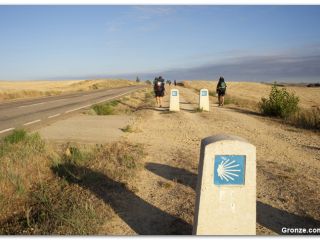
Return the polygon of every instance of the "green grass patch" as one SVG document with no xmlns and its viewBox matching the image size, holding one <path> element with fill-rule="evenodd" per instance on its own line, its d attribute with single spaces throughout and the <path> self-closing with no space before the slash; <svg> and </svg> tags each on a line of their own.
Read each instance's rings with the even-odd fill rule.
<svg viewBox="0 0 320 240">
<path fill-rule="evenodd" d="M 93 106 L 93 110 L 95 111 L 97 115 L 112 115 L 114 113 L 114 109 L 112 105 L 108 103 L 107 104 L 103 104 L 102 106 L 102 104 L 96 105 Z"/>
<path fill-rule="evenodd" d="M 110 115 L 115 114 L 115 108 L 119 103 L 119 101 L 118 100 L 115 100 L 101 104 L 97 104 L 92 107 L 92 108 L 97 115 Z"/>
<path fill-rule="evenodd" d="M 108 103 L 110 104 L 110 105 L 114 107 L 118 105 L 119 103 L 119 101 L 118 100 L 114 100 Z"/>
<path fill-rule="evenodd" d="M 33 156 L 43 153 L 45 149 L 45 142 L 43 141 L 38 133 L 27 134 L 25 130 L 18 130 L 10 135 L 6 136 L 0 143 L 0 159 L 5 158 L 9 159 L 9 162 L 16 163 L 21 163 L 25 162 Z"/>
<path fill-rule="evenodd" d="M 27 132 L 23 129 L 18 129 L 20 130 L 15 129 L 12 133 L 4 138 L 4 142 L 12 144 L 20 142 L 26 139 L 27 135 Z"/>
</svg>

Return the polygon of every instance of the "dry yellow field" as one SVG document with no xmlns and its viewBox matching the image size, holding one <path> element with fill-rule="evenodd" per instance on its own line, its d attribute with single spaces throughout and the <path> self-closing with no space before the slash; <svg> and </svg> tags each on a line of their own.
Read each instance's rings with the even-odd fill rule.
<svg viewBox="0 0 320 240">
<path fill-rule="evenodd" d="M 117 79 L 99 79 L 97 80 L 77 80 L 43 81 L 0 81 L 0 101 L 15 99 L 27 98 L 36 97 L 57 95 L 69 92 L 85 91 L 99 89 L 103 89 L 119 87 L 128 86 L 137 84 L 136 82 L 127 80 Z"/>
<path fill-rule="evenodd" d="M 227 94 L 233 97 L 245 100 L 256 102 L 256 103 L 260 101 L 262 97 L 268 97 L 269 93 L 271 89 L 271 85 L 261 83 L 247 82 L 227 82 Z M 313 87 L 297 86 L 287 86 L 286 89 L 290 92 L 294 92 L 300 99 L 299 105 L 304 108 L 320 107 L 320 88 Z M 206 88 L 210 91 L 215 91 L 217 83 L 217 81 L 201 81 L 196 80 L 192 81 L 185 81 L 183 82 L 186 87 L 193 88 L 197 89 Z"/>
</svg>

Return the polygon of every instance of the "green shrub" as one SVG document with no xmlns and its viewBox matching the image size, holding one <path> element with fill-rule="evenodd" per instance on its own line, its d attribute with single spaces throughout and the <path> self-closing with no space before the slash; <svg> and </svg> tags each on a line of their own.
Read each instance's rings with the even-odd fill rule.
<svg viewBox="0 0 320 240">
<path fill-rule="evenodd" d="M 117 100 L 113 100 L 113 101 L 101 104 L 97 104 L 92 107 L 94 111 L 95 111 L 97 115 L 110 115 L 114 114 L 114 107 L 118 105 L 119 103 L 119 101 Z"/>
<path fill-rule="evenodd" d="M 104 105 L 100 104 L 102 105 L 98 104 L 100 105 L 95 105 L 93 106 L 93 110 L 95 111 L 97 115 L 112 115 L 114 113 L 114 109 L 112 105 L 108 104 L 102 104 Z"/>
<path fill-rule="evenodd" d="M 287 118 L 295 114 L 299 109 L 298 107 L 299 99 L 294 93 L 290 93 L 284 88 L 279 89 L 275 83 L 272 87 L 270 94 L 268 99 L 264 98 L 263 97 L 259 103 L 259 108 L 262 113 L 269 116 L 274 116 L 286 119 Z"/>
<path fill-rule="evenodd" d="M 16 128 L 12 133 L 4 138 L 4 140 L 7 144 L 8 143 L 12 144 L 20 142 L 26 139 L 27 135 L 27 132 L 23 129 L 16 130 Z"/>
</svg>

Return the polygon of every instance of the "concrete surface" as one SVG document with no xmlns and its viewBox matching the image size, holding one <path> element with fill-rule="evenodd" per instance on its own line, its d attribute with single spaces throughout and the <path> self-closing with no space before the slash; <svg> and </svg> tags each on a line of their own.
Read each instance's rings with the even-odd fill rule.
<svg viewBox="0 0 320 240">
<path fill-rule="evenodd" d="M 196 194 L 197 194 L 193 234 L 199 235 L 256 235 L 256 150 L 255 146 L 236 136 L 220 135 L 203 139 L 201 145 L 201 151 L 198 172 L 198 182 Z M 237 157 L 244 159 L 244 168 L 240 171 L 239 164 L 235 163 L 231 160 L 223 167 L 225 174 L 223 178 L 219 174 L 219 169 L 221 171 L 222 162 L 216 161 L 222 156 L 226 156 L 226 158 Z M 243 182 L 237 180 L 242 174 L 243 172 L 244 176 Z M 226 183 L 222 184 L 216 180 L 222 180 Z"/>
<path fill-rule="evenodd" d="M 98 116 L 84 115 L 79 115 L 67 119 L 58 121 L 50 125 L 37 130 L 44 139 L 56 142 L 67 142 L 65 141 L 88 143 L 102 143 L 111 142 L 119 139 L 124 133 L 121 129 L 128 125 L 130 122 L 130 117 L 121 115 Z"/>
<path fill-rule="evenodd" d="M 179 90 L 177 89 L 171 89 L 170 94 L 170 105 L 169 110 L 172 111 L 180 111 L 179 100 Z"/>
<path fill-rule="evenodd" d="M 199 93 L 199 108 L 203 110 L 204 111 L 210 111 L 209 98 L 209 93 L 208 89 L 201 89 Z"/>
</svg>

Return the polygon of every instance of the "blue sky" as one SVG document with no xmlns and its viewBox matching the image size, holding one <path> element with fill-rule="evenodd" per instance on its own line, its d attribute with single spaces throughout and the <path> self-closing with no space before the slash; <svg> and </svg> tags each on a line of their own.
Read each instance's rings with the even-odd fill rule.
<svg viewBox="0 0 320 240">
<path fill-rule="evenodd" d="M 316 82 L 320 80 L 320 6 L 222 6 L 218 5 L 204 6 L 176 6 L 172 5 L 150 6 L 143 5 L 107 6 L 2 6 L 0 8 L 0 80 L 73 79 L 82 79 L 104 77 L 134 78 L 138 75 L 143 79 L 152 78 L 156 75 L 161 74 L 170 79 L 215 79 L 222 74 L 226 79 L 244 81 L 293 81 Z"/>
</svg>

